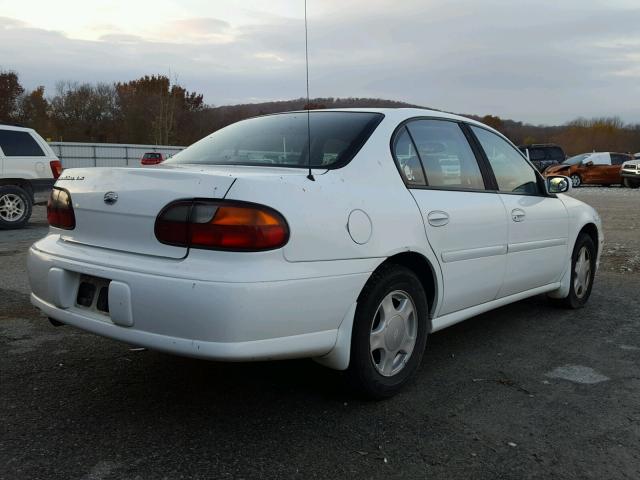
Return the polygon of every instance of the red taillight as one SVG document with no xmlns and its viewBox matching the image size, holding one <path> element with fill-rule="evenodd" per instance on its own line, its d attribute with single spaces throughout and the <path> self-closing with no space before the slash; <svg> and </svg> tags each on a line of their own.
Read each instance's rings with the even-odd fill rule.
<svg viewBox="0 0 640 480">
<path fill-rule="evenodd" d="M 47 205 L 47 218 L 49 225 L 58 228 L 69 230 L 73 230 L 75 227 L 75 216 L 70 195 L 66 190 L 54 187 L 49 198 Z"/>
<path fill-rule="evenodd" d="M 162 243 L 185 247 L 239 251 L 259 251 L 280 248 L 288 242 L 289 230 L 287 223 L 280 213 L 268 207 L 244 202 L 204 200 L 184 200 L 175 202 L 165 207 L 156 220 L 155 227 L 156 238 Z"/>
<path fill-rule="evenodd" d="M 58 160 L 54 160 L 50 161 L 50 166 L 53 176 L 54 179 L 58 179 L 62 172 L 63 168 L 60 161 Z"/>
</svg>

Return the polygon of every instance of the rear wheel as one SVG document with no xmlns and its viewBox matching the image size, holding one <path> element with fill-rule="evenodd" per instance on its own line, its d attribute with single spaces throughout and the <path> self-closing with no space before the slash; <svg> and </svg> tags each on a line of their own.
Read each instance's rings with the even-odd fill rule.
<svg viewBox="0 0 640 480">
<path fill-rule="evenodd" d="M 576 188 L 580 186 L 581 186 L 582 182 L 581 177 L 577 174 L 573 174 L 569 177 L 571 178 L 573 187 Z"/>
<path fill-rule="evenodd" d="M 565 298 L 559 299 L 552 299 L 553 303 L 559 306 L 575 309 L 583 307 L 589 299 L 592 289 L 595 272 L 597 251 L 594 243 L 591 237 L 585 233 L 581 233 L 578 237 L 572 255 L 570 289 L 569 293 Z"/>
<path fill-rule="evenodd" d="M 0 229 L 13 229 L 23 227 L 28 221 L 32 212 L 32 200 L 30 195 L 23 189 L 14 185 L 5 185 L 0 187 Z"/>
<path fill-rule="evenodd" d="M 415 273 L 403 266 L 391 264 L 383 267 L 373 274 L 366 285 L 359 299 L 354 321 L 351 346 L 351 357 L 347 375 L 351 386 L 366 397 L 379 399 L 392 396 L 405 386 L 419 367 L 426 344 L 428 306 L 425 292 Z"/>
</svg>

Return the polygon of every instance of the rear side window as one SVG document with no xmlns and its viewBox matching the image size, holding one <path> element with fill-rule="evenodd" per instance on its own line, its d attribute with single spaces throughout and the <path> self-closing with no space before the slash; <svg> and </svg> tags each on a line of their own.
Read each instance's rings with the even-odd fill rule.
<svg viewBox="0 0 640 480">
<path fill-rule="evenodd" d="M 0 147 L 3 151 L 5 156 L 45 156 L 44 152 L 34 139 L 28 132 L 8 130 L 0 130 Z"/>
<path fill-rule="evenodd" d="M 407 128 L 410 133 L 426 175 L 426 181 L 429 186 L 456 189 L 484 189 L 485 185 L 475 156 L 460 126 L 454 122 L 438 120 L 416 120 L 407 124 Z"/>
<path fill-rule="evenodd" d="M 349 162 L 364 144 L 384 116 L 382 114 L 365 112 L 347 112 L 313 111 L 308 114 L 304 112 L 286 113 L 253 118 L 235 123 L 215 132 L 167 160 L 166 164 L 252 165 L 256 166 L 305 167 L 310 163 L 314 168 L 339 168 Z M 312 158 L 309 163 L 309 152 Z"/>
<path fill-rule="evenodd" d="M 407 131 L 406 127 L 403 127 L 396 137 L 394 145 L 394 155 L 404 180 L 409 185 L 426 185 L 425 179 L 421 163 L 416 151 L 416 149 Z"/>
<path fill-rule="evenodd" d="M 624 162 L 632 159 L 633 158 L 629 155 L 621 154 L 611 154 L 611 161 L 612 165 L 620 165 L 624 163 Z"/>
<path fill-rule="evenodd" d="M 531 194 L 538 194 L 539 190 L 536 173 L 530 165 L 522 156 L 516 148 L 499 136 L 489 131 L 479 127 L 471 126 L 471 128 L 480 143 L 493 170 L 498 186 L 499 192 L 509 192 Z"/>
</svg>

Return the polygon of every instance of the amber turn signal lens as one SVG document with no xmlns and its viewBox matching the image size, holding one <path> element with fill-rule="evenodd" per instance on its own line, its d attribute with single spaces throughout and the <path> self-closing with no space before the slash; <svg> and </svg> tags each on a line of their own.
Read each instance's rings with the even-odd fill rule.
<svg viewBox="0 0 640 480">
<path fill-rule="evenodd" d="M 242 202 L 230 201 L 194 200 L 176 202 L 166 207 L 158 217 L 155 228 L 156 236 L 160 242 L 178 246 L 198 248 L 240 251 L 260 251 L 280 248 L 288 242 L 289 230 L 287 223 L 280 213 L 266 206 Z M 189 204 L 188 212 L 184 207 Z"/>
</svg>

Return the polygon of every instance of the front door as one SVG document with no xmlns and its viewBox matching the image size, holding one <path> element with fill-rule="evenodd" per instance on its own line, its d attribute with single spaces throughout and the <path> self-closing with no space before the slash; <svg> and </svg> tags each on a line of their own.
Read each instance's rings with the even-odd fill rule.
<svg viewBox="0 0 640 480">
<path fill-rule="evenodd" d="M 543 187 L 535 170 L 509 142 L 492 132 L 483 128 L 472 126 L 472 130 L 480 144 L 495 176 L 500 199 L 503 203 L 507 213 L 508 235 L 508 249 L 506 273 L 503 285 L 498 296 L 503 297 L 551 284 L 559 280 L 567 264 L 568 247 L 568 216 L 565 206 L 559 198 L 548 195 Z"/>
<path fill-rule="evenodd" d="M 437 315 L 441 316 L 495 299 L 502 285 L 506 266 L 507 240 L 507 224 L 504 206 L 498 195 L 485 189 L 485 181 L 476 158 L 461 127 L 457 122 L 431 119 L 417 119 L 410 122 L 397 133 L 394 143 L 394 154 L 400 170 L 422 214 L 428 241 L 439 262 L 443 278 L 443 299 Z"/>
</svg>

